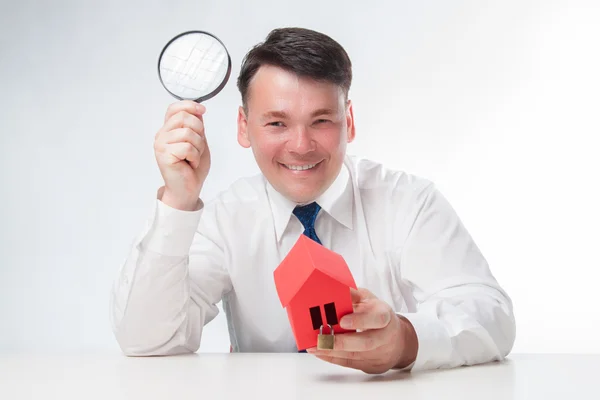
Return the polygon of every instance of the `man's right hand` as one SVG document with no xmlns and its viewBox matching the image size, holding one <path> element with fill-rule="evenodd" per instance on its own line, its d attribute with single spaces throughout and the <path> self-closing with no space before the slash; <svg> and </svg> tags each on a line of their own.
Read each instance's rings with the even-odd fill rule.
<svg viewBox="0 0 600 400">
<path fill-rule="evenodd" d="M 159 191 L 159 196 L 162 202 L 171 207 L 182 210 L 190 211 L 195 210 L 198 203 L 199 195 L 210 168 L 210 154 L 205 135 L 203 117 L 206 108 L 202 105 L 190 100 L 185 100 L 174 103 L 168 107 L 165 117 L 164 124 L 155 136 L 154 147 L 156 159 L 165 184 Z"/>
</svg>

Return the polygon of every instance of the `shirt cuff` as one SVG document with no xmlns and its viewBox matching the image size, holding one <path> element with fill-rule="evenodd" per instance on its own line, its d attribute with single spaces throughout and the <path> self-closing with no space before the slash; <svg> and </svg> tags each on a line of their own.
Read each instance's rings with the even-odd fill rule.
<svg viewBox="0 0 600 400">
<path fill-rule="evenodd" d="M 443 367 L 451 359 L 452 351 L 452 344 L 448 333 L 443 323 L 437 317 L 437 315 L 431 315 L 424 310 L 414 313 L 401 313 L 414 327 L 418 341 L 418 347 L 417 356 L 414 362 L 410 367 L 410 371 L 416 371 L 432 369 Z"/>
<path fill-rule="evenodd" d="M 157 199 L 155 205 L 154 220 L 150 229 L 143 242 L 143 246 L 148 250 L 166 256 L 187 256 L 195 236 L 203 209 L 202 201 L 196 211 L 185 211 L 173 208 L 169 206 Z"/>
</svg>

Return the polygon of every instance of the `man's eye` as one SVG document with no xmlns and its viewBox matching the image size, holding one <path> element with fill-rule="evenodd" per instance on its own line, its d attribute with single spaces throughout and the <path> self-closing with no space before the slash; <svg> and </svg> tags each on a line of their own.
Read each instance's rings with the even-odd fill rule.
<svg viewBox="0 0 600 400">
<path fill-rule="evenodd" d="M 329 122 L 329 120 L 327 119 L 319 119 L 315 121 L 315 123 L 320 124 Z"/>
<path fill-rule="evenodd" d="M 284 126 L 282 122 L 280 121 L 276 121 L 268 123 L 269 126 L 280 127 Z"/>
</svg>

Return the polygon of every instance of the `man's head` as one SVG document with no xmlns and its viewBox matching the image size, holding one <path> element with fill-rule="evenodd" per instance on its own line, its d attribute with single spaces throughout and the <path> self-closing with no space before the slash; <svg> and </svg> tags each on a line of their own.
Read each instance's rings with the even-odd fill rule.
<svg viewBox="0 0 600 400">
<path fill-rule="evenodd" d="M 352 107 L 348 94 L 352 78 L 351 63 L 346 51 L 330 37 L 314 31 L 298 28 L 274 29 L 262 43 L 254 47 L 244 58 L 237 84 L 242 96 L 242 103 L 238 115 L 238 142 L 244 147 L 252 149 L 259 168 L 276 190 L 295 202 L 304 203 L 312 201 L 326 190 L 338 175 L 346 152 L 346 145 L 354 139 L 355 133 Z"/>
</svg>

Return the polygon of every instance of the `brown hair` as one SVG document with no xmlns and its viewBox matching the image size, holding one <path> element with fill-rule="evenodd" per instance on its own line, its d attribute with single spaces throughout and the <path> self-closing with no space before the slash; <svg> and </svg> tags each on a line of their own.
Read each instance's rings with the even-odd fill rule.
<svg viewBox="0 0 600 400">
<path fill-rule="evenodd" d="M 307 77 L 315 80 L 331 82 L 341 87 L 347 100 L 352 78 L 352 66 L 349 56 L 341 45 L 330 37 L 322 33 L 302 28 L 282 28 L 272 30 L 263 42 L 255 46 L 247 53 L 242 62 L 240 74 L 237 80 L 237 86 L 241 94 L 243 106 L 247 113 L 248 89 L 250 82 L 255 74 L 262 65 L 271 65 L 284 69 L 301 77 Z"/>
</svg>

